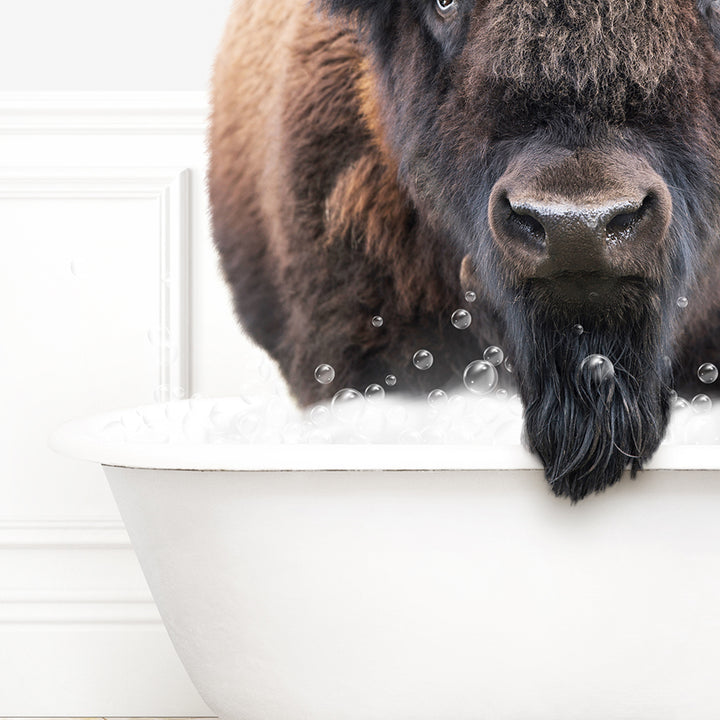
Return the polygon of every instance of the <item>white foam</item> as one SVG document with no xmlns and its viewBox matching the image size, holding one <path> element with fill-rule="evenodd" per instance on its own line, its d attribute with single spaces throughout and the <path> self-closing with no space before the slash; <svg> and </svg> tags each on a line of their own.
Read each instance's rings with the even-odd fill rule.
<svg viewBox="0 0 720 720">
<path fill-rule="evenodd" d="M 328 403 L 301 410 L 290 401 L 277 397 L 250 400 L 242 397 L 190 399 L 157 404 L 119 413 L 100 429 L 104 438 L 132 443 L 286 444 L 359 444 L 520 445 L 522 430 L 522 407 L 517 395 L 504 399 L 493 397 L 478 398 L 467 394 L 452 394 L 446 403 L 433 405 L 424 400 L 402 400 L 387 398 L 370 402 L 359 395 L 352 413 L 339 412 Z M 698 412 L 691 407 L 674 411 L 664 445 L 720 445 L 720 402 L 710 412 Z"/>
</svg>

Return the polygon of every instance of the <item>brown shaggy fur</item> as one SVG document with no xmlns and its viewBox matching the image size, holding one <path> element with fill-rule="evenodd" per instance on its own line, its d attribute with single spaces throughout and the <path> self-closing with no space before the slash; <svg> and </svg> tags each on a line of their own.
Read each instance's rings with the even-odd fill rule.
<svg viewBox="0 0 720 720">
<path fill-rule="evenodd" d="M 501 316 L 503 306 L 516 290 L 511 267 L 498 267 L 497 250 L 486 249 L 467 229 L 475 227 L 458 207 L 471 208 L 472 179 L 484 162 L 485 184 L 477 187 L 477 224 L 482 224 L 490 188 L 506 169 L 512 154 L 507 148 L 523 147 L 543 133 L 568 147 L 612 145 L 625 150 L 660 139 L 677 145 L 667 156 L 708 158 L 687 171 L 709 185 L 720 167 L 720 56 L 701 12 L 714 13 L 705 0 L 461 0 L 458 30 L 439 22 L 433 0 L 319 0 L 314 6 L 302 0 L 236 2 L 215 66 L 209 183 L 215 238 L 226 277 L 234 292 L 236 313 L 250 333 L 278 362 L 299 402 L 307 404 L 349 385 L 361 389 L 370 382 L 381 382 L 387 372 L 397 375 L 403 390 L 432 389 L 458 378 L 465 364 L 490 343 L 501 343 L 505 325 Z M 684 319 L 685 335 L 676 346 L 681 363 L 717 360 L 718 342 L 708 338 L 707 328 L 720 335 L 720 265 L 717 263 L 717 212 L 691 252 L 687 294 L 693 297 Z M 466 261 L 464 277 L 483 295 L 475 307 L 472 333 L 458 333 L 449 325 L 449 316 L 458 307 L 465 307 L 460 279 L 463 257 L 473 255 L 470 265 Z M 432 371 L 416 373 L 411 366 L 412 353 L 421 346 L 437 356 Z M 336 367 L 337 379 L 330 388 L 314 383 L 313 370 L 322 361 Z M 495 276 L 468 275 L 467 267 L 492 268 Z M 379 313 L 386 320 L 382 329 L 372 328 L 370 318 Z M 330 6 L 334 15 L 325 15 L 316 6 Z M 689 207 L 688 217 L 704 209 Z"/>
<path fill-rule="evenodd" d="M 428 226 L 419 220 L 407 194 L 397 183 L 397 169 L 387 151 L 371 72 L 354 35 L 303 3 L 286 0 L 268 6 L 253 0 L 236 4 L 215 68 L 209 183 L 216 241 L 228 281 L 234 289 L 238 314 L 253 337 L 277 358 L 301 404 L 312 402 L 345 385 L 362 387 L 395 372 L 405 390 L 424 385 L 440 386 L 475 356 L 475 343 L 468 338 L 468 349 L 454 357 L 444 350 L 447 319 L 459 301 L 459 257 L 443 257 Z M 431 347 L 438 359 L 435 368 L 420 378 L 409 370 L 412 355 L 421 345 Z M 313 381 L 313 370 L 321 361 L 331 363 L 338 373 L 331 389 Z M 379 313 L 385 320 L 384 329 L 373 328 L 369 319 Z"/>
</svg>

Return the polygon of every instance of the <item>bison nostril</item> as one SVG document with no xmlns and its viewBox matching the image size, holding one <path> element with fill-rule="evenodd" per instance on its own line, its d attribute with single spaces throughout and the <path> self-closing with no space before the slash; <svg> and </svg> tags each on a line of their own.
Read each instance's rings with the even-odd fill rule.
<svg viewBox="0 0 720 720">
<path fill-rule="evenodd" d="M 510 200 L 506 197 L 503 201 L 507 212 L 509 222 L 524 236 L 533 243 L 540 246 L 544 246 L 546 241 L 546 232 L 541 222 L 531 215 L 521 212 L 517 212 L 512 206 Z"/>
<path fill-rule="evenodd" d="M 630 211 L 618 213 L 607 222 L 606 227 L 607 234 L 610 236 L 616 235 L 625 235 L 634 228 L 647 213 L 651 207 L 654 201 L 653 195 L 649 194 L 644 199 L 639 208 Z"/>
</svg>

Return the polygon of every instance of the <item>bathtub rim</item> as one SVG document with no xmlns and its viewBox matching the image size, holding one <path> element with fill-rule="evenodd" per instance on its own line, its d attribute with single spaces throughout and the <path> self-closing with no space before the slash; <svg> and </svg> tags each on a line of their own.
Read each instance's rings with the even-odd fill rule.
<svg viewBox="0 0 720 720">
<path fill-rule="evenodd" d="M 151 443 L 119 441 L 100 436 L 99 429 L 116 420 L 134 407 L 85 416 L 64 422 L 53 431 L 49 438 L 50 448 L 63 455 L 110 466 L 166 470 L 274 472 L 281 471 L 472 471 L 543 470 L 540 461 L 520 444 L 490 445 L 426 444 L 314 444 L 258 443 L 254 444 L 194 442 L 162 442 Z M 720 471 L 720 445 L 666 445 L 660 447 L 645 466 L 645 471 L 660 470 Z"/>
</svg>

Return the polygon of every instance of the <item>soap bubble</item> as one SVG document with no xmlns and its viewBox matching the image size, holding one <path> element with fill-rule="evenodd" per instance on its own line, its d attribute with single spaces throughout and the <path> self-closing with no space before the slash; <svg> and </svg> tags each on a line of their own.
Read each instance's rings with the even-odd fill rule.
<svg viewBox="0 0 720 720">
<path fill-rule="evenodd" d="M 423 439 L 421 434 L 418 430 L 410 429 L 406 429 L 401 432 L 399 438 L 402 443 L 407 444 L 421 444 Z"/>
<path fill-rule="evenodd" d="M 156 403 L 164 402 L 169 398 L 170 394 L 170 390 L 168 386 L 164 384 L 162 384 L 155 387 L 153 391 L 153 398 Z"/>
<path fill-rule="evenodd" d="M 688 305 L 688 301 L 687 297 L 683 296 L 681 296 L 677 298 L 677 306 L 680 308 L 686 308 Z"/>
<path fill-rule="evenodd" d="M 364 395 L 367 400 L 371 402 L 378 402 L 385 398 L 385 391 L 383 387 L 376 383 L 374 383 L 367 386 Z"/>
<path fill-rule="evenodd" d="M 508 373 L 513 373 L 514 371 L 514 365 L 510 359 L 506 358 L 503 363 L 503 365 L 505 369 Z"/>
<path fill-rule="evenodd" d="M 324 405 L 317 405 L 310 410 L 310 418 L 312 423 L 317 426 L 325 425 L 330 419 L 330 409 Z"/>
<path fill-rule="evenodd" d="M 441 389 L 434 389 L 428 394 L 427 399 L 428 404 L 433 408 L 438 409 L 447 405 L 448 403 L 448 397 L 445 391 Z"/>
<path fill-rule="evenodd" d="M 297 444 L 302 442 L 305 433 L 305 429 L 301 423 L 297 422 L 291 422 L 284 425 L 281 431 L 281 439 L 284 444 Z"/>
<path fill-rule="evenodd" d="M 164 413 L 167 419 L 173 422 L 178 422 L 188 413 L 188 407 L 186 403 L 174 402 L 168 402 L 164 404 Z M 181 398 L 177 398 L 171 397 L 171 400 L 183 399 Z"/>
<path fill-rule="evenodd" d="M 166 346 L 170 344 L 171 339 L 170 330 L 166 327 L 153 327 L 148 330 L 147 337 L 150 343 L 155 347 L 162 346 Z"/>
<path fill-rule="evenodd" d="M 104 425 L 101 431 L 103 439 L 112 442 L 121 442 L 126 440 L 126 431 L 123 425 L 120 421 L 115 420 Z"/>
<path fill-rule="evenodd" d="M 391 428 L 396 430 L 405 426 L 408 421 L 408 417 L 409 413 L 406 405 L 391 405 L 386 412 L 386 419 Z"/>
<path fill-rule="evenodd" d="M 161 326 L 150 328 L 147 333 L 147 337 L 152 347 L 162 353 L 171 360 L 175 360 L 179 354 L 179 345 L 173 341 L 171 333 L 167 327 Z"/>
<path fill-rule="evenodd" d="M 207 437 L 207 428 L 203 417 L 197 413 L 199 412 L 191 410 L 182 420 L 181 426 L 183 436 L 186 441 L 201 443 L 206 441 Z"/>
<path fill-rule="evenodd" d="M 121 416 L 120 422 L 125 430 L 132 433 L 140 431 L 143 426 L 143 420 L 140 414 L 137 410 L 132 411 L 128 411 Z"/>
<path fill-rule="evenodd" d="M 703 413 L 709 412 L 712 408 L 712 403 L 711 398 L 704 394 L 699 394 L 692 398 L 691 405 L 693 410 L 698 414 Z"/>
<path fill-rule="evenodd" d="M 364 410 L 364 398 L 362 394 L 353 388 L 343 388 L 335 394 L 331 402 L 331 407 L 333 415 L 340 421 L 350 423 L 355 422 L 362 414 Z"/>
<path fill-rule="evenodd" d="M 704 384 L 710 384 L 716 381 L 718 377 L 718 369 L 713 363 L 703 363 L 698 369 L 697 376 Z"/>
<path fill-rule="evenodd" d="M 468 328 L 472 321 L 472 315 L 466 310 L 462 309 L 458 309 L 451 315 L 451 323 L 456 329 L 463 330 Z"/>
<path fill-rule="evenodd" d="M 584 327 L 580 324 L 575 324 L 572 328 L 573 335 L 580 336 L 584 333 Z"/>
<path fill-rule="evenodd" d="M 235 415 L 232 421 L 232 425 L 237 434 L 246 439 L 250 439 L 260 426 L 261 420 L 260 416 L 255 412 L 246 412 Z"/>
<path fill-rule="evenodd" d="M 481 395 L 486 395 L 492 392 L 496 387 L 498 380 L 498 375 L 495 366 L 490 362 L 486 360 L 477 360 L 470 363 L 465 369 L 463 375 L 463 381 L 467 389 L 476 394 Z"/>
<path fill-rule="evenodd" d="M 449 399 L 448 405 L 451 411 L 455 415 L 459 415 L 463 414 L 466 410 L 467 406 L 467 402 L 466 398 L 461 395 L 452 395 Z"/>
<path fill-rule="evenodd" d="M 378 315 L 372 317 L 371 323 L 374 327 L 378 328 L 382 326 L 383 326 L 384 321 L 382 317 Z"/>
<path fill-rule="evenodd" d="M 605 356 L 598 354 L 592 354 L 583 359 L 580 366 L 580 372 L 588 379 L 592 382 L 598 384 L 610 379 L 614 379 L 614 367 L 611 361 Z"/>
<path fill-rule="evenodd" d="M 281 427 L 287 421 L 291 410 L 288 404 L 279 397 L 275 396 L 269 398 L 265 406 L 265 416 L 266 424 L 273 429 Z"/>
<path fill-rule="evenodd" d="M 331 384 L 335 377 L 335 370 L 331 365 L 325 364 L 320 364 L 315 368 L 314 376 L 318 383 L 327 385 L 326 384 Z"/>
<path fill-rule="evenodd" d="M 446 440 L 446 430 L 436 424 L 431 424 L 422 429 L 420 434 L 422 442 L 428 444 L 445 444 Z"/>
<path fill-rule="evenodd" d="M 427 349 L 420 349 L 413 355 L 413 363 L 416 368 L 420 370 L 427 370 L 433 365 L 434 359 L 432 354 Z"/>
<path fill-rule="evenodd" d="M 504 358 L 504 353 L 502 349 L 496 346 L 490 346 L 484 351 L 483 355 L 483 359 L 490 363 L 494 366 L 499 366 L 503 362 Z"/>
<path fill-rule="evenodd" d="M 470 290 L 466 292 L 464 296 L 466 301 L 471 303 L 476 301 L 477 297 L 476 293 L 474 291 Z"/>
<path fill-rule="evenodd" d="M 508 398 L 508 392 L 505 388 L 501 388 L 497 390 L 495 394 L 498 399 L 504 400 Z"/>
<path fill-rule="evenodd" d="M 70 270 L 73 276 L 79 279 L 85 279 L 88 275 L 88 269 L 86 261 L 82 257 L 78 257 L 72 259 L 70 263 Z"/>
<path fill-rule="evenodd" d="M 385 383 L 386 385 L 391 387 L 396 385 L 397 381 L 397 377 L 391 374 L 388 374 L 385 379 Z"/>
</svg>

